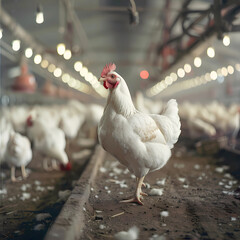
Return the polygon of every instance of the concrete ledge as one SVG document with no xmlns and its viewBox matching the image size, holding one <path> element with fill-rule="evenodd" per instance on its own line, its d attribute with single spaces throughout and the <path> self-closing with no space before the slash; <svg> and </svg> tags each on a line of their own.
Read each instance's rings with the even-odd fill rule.
<svg viewBox="0 0 240 240">
<path fill-rule="evenodd" d="M 67 201 L 64 205 L 59 215 L 49 230 L 46 235 L 45 240 L 73 240 L 80 239 L 84 226 L 84 214 L 83 209 L 84 205 L 88 200 L 90 193 L 90 189 L 97 175 L 98 170 L 102 162 L 105 155 L 105 152 L 100 145 L 96 146 L 94 154 L 76 185 Z"/>
</svg>

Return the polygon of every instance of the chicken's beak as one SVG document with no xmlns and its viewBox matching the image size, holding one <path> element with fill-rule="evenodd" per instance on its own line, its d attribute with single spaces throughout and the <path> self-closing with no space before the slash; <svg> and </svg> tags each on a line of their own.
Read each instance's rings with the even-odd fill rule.
<svg viewBox="0 0 240 240">
<path fill-rule="evenodd" d="M 106 80 L 106 78 L 102 77 L 101 77 L 97 80 L 100 82 L 102 82 Z"/>
</svg>

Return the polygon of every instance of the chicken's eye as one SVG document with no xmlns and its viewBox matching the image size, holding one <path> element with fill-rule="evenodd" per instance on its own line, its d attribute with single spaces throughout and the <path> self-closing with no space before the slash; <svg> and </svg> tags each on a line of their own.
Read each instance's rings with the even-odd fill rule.
<svg viewBox="0 0 240 240">
<path fill-rule="evenodd" d="M 115 77 L 115 75 L 112 74 L 111 77 L 113 80 Z"/>
</svg>

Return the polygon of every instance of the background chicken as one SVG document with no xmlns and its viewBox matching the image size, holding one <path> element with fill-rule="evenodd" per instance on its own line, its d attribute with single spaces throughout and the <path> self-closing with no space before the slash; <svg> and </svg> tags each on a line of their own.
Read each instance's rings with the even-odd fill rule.
<svg viewBox="0 0 240 240">
<path fill-rule="evenodd" d="M 171 149 L 177 141 L 180 134 L 180 120 L 178 114 L 178 109 L 176 100 L 173 99 L 168 102 L 162 115 L 151 114 L 147 114 L 137 111 L 133 104 L 129 90 L 125 81 L 119 74 L 115 72 L 116 66 L 113 64 L 109 64 L 104 67 L 99 80 L 103 82 L 105 88 L 110 90 L 110 91 L 104 113 L 99 124 L 98 131 L 99 140 L 104 149 L 113 155 L 137 177 L 137 186 L 135 196 L 128 200 L 124 200 L 124 202 L 135 202 L 142 205 L 141 195 L 145 195 L 141 190 L 144 178 L 148 172 L 154 171 L 163 167 L 167 162 L 171 155 Z"/>
<path fill-rule="evenodd" d="M 22 175 L 23 179 L 27 177 L 27 174 L 25 170 L 25 166 L 32 160 L 32 152 L 30 142 L 28 138 L 18 133 L 12 132 L 9 139 L 6 150 L 5 155 L 5 157 L 6 161 L 11 168 L 11 179 L 13 182 L 16 181 L 15 174 L 15 167 L 21 167 Z"/>
<path fill-rule="evenodd" d="M 71 168 L 70 161 L 69 163 L 68 157 L 65 151 L 66 143 L 64 132 L 59 128 L 58 127 L 48 126 L 48 122 L 44 122 L 36 116 L 34 112 L 27 118 L 27 130 L 28 136 L 30 136 L 33 141 L 33 148 L 41 154 L 48 158 L 54 159 L 59 161 L 61 164 L 61 169 L 64 170 L 70 170 Z M 47 163 L 47 159 L 44 159 L 43 164 L 43 168 L 44 166 L 45 170 L 49 170 Z M 52 167 L 56 169 L 57 167 L 55 163 Z"/>
</svg>

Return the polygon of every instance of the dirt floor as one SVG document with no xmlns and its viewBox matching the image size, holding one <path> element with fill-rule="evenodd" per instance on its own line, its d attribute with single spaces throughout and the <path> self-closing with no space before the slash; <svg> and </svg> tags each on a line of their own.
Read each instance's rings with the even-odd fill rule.
<svg viewBox="0 0 240 240">
<path fill-rule="evenodd" d="M 128 231 L 132 226 L 137 226 L 139 230 L 139 239 L 161 240 L 170 239 L 240 239 L 240 200 L 239 181 L 240 165 L 238 161 L 231 156 L 222 152 L 217 156 L 199 156 L 195 150 L 187 150 L 183 142 L 180 142 L 175 148 L 172 157 L 164 168 L 147 176 L 145 181 L 149 186 L 144 191 L 149 194 L 153 188 L 160 189 L 157 196 L 148 196 L 143 198 L 144 206 L 126 203 L 119 203 L 120 200 L 128 198 L 134 193 L 135 181 L 134 176 L 132 175 L 114 159 L 109 154 L 104 161 L 103 167 L 100 168 L 96 183 L 92 188 L 91 196 L 85 210 L 86 226 L 82 240 L 91 239 L 100 239 L 104 240 L 109 239 L 113 239 L 115 234 L 120 231 Z"/>
<path fill-rule="evenodd" d="M 43 239 L 48 229 L 56 218 L 74 186 L 74 182 L 79 179 L 90 156 L 84 158 L 80 161 L 72 159 L 72 154 L 82 150 L 74 140 L 68 145 L 67 152 L 70 160 L 73 164 L 72 171 L 67 172 L 57 171 L 46 172 L 42 167 L 42 157 L 34 152 L 33 160 L 26 169 L 30 169 L 30 174 L 27 179 L 19 182 L 13 183 L 10 180 L 10 169 L 2 167 L 0 170 L 1 177 L 0 192 L 0 239 L 9 239 L 37 240 Z M 16 170 L 16 176 L 20 176 L 20 170 Z"/>
</svg>

